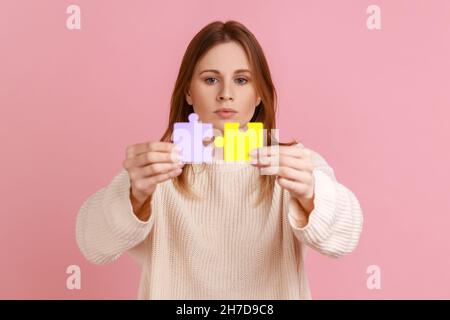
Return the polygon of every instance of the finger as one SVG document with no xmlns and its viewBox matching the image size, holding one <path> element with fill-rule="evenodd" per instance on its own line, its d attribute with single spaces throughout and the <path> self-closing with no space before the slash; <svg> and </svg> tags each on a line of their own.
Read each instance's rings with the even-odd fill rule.
<svg viewBox="0 0 450 320">
<path fill-rule="evenodd" d="M 297 183 L 294 181 L 288 179 L 282 178 L 278 178 L 277 180 L 281 187 L 285 188 L 289 190 L 294 190 L 295 188 Z"/>
<path fill-rule="evenodd" d="M 292 156 L 283 155 L 281 156 L 277 156 L 265 157 L 267 156 L 260 157 L 253 162 L 251 164 L 257 167 L 272 166 L 288 167 L 293 168 L 299 170 L 310 171 L 314 171 L 314 166 L 309 159 L 292 157 Z"/>
<path fill-rule="evenodd" d="M 312 177 L 311 173 L 303 171 L 301 171 L 287 167 L 279 167 L 279 169 L 277 175 L 283 178 L 303 183 L 308 184 L 312 183 Z"/>
<path fill-rule="evenodd" d="M 275 156 L 279 154 L 279 146 L 266 146 L 264 147 L 256 148 L 250 151 L 250 156 L 254 158 L 265 157 Z"/>
<path fill-rule="evenodd" d="M 277 180 L 279 184 L 281 187 L 299 194 L 303 194 L 307 192 L 309 188 L 308 186 L 302 183 L 283 178 L 278 178 Z"/>
<path fill-rule="evenodd" d="M 306 158 L 310 157 L 311 153 L 312 152 L 308 149 L 300 146 L 267 146 L 256 149 L 255 148 L 256 152 L 255 152 L 258 157 L 269 157 L 273 156 L 282 155 L 290 156 L 298 158 Z"/>
<path fill-rule="evenodd" d="M 252 158 L 251 164 L 257 167 L 278 166 L 279 166 L 279 157 L 277 156 L 272 156 L 270 157 L 264 156 L 262 157 L 256 158 Z"/>
<path fill-rule="evenodd" d="M 157 142 L 149 142 L 137 144 L 131 146 L 127 148 L 127 158 L 130 158 L 149 151 L 164 152 L 172 152 L 176 145 L 172 143 L 156 141 Z"/>
<path fill-rule="evenodd" d="M 271 166 L 288 167 L 298 170 L 304 171 L 308 171 L 312 172 L 314 170 L 314 166 L 311 161 L 300 158 L 289 156 L 284 155 L 279 157 L 264 157 L 257 159 L 255 163 L 251 164 L 257 167 Z"/>
<path fill-rule="evenodd" d="M 311 172 L 314 170 L 314 166 L 311 162 L 311 161 L 301 158 L 301 159 L 289 156 L 281 156 L 279 160 L 279 166 L 284 167 L 289 167 L 298 170 L 303 171 L 307 171 Z"/>
<path fill-rule="evenodd" d="M 282 178 L 307 184 L 310 184 L 312 181 L 312 174 L 305 171 L 301 171 L 294 169 L 286 167 L 282 167 L 270 166 L 269 167 L 265 167 L 261 168 L 261 174 L 268 175 L 276 175 Z"/>
<path fill-rule="evenodd" d="M 304 147 L 298 145 L 296 146 L 280 146 L 280 155 L 284 155 L 299 158 L 309 158 L 311 154 L 310 150 Z"/>
<path fill-rule="evenodd" d="M 185 165 L 182 163 L 155 163 L 148 165 L 132 171 L 130 173 L 130 178 L 135 180 L 152 176 L 169 172 L 179 168 L 181 168 Z"/>
<path fill-rule="evenodd" d="M 180 162 L 181 156 L 174 153 L 157 152 L 153 152 L 149 152 L 143 153 L 133 158 L 126 160 L 128 166 L 142 167 L 152 163 L 175 163 Z"/>
<path fill-rule="evenodd" d="M 279 157 L 278 146 L 267 146 L 265 147 L 257 148 L 250 151 L 249 155 L 250 157 L 251 164 L 259 166 L 266 166 L 271 163 L 277 163 L 277 157 Z"/>
<path fill-rule="evenodd" d="M 147 142 L 143 143 L 141 143 L 132 145 L 127 147 L 126 152 L 126 157 L 127 159 L 135 156 L 141 153 L 148 151 L 148 149 L 149 143 Z"/>
<path fill-rule="evenodd" d="M 172 170 L 166 173 L 164 173 L 146 178 L 142 179 L 150 186 L 150 185 L 154 185 L 160 183 L 161 183 L 177 176 L 182 173 L 182 169 L 181 168 L 177 168 L 179 169 Z"/>
<path fill-rule="evenodd" d="M 259 168 L 261 169 L 259 170 L 261 175 L 276 175 L 278 173 L 279 169 L 279 167 L 277 166 L 264 166 Z"/>
</svg>

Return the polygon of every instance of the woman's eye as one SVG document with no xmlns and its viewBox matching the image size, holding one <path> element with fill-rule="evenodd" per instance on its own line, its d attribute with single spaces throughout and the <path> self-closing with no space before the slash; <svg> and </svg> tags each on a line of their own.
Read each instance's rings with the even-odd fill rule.
<svg viewBox="0 0 450 320">
<path fill-rule="evenodd" d="M 218 79 L 211 77 L 207 77 L 209 78 L 205 78 L 205 82 L 208 84 L 212 84 L 216 83 L 216 80 Z M 237 78 L 236 81 L 237 83 L 242 85 L 247 83 L 248 81 L 247 79 L 243 78 Z"/>
<path fill-rule="evenodd" d="M 206 83 L 209 84 L 214 84 L 210 81 L 209 80 L 213 79 L 214 80 L 218 80 L 215 78 L 209 77 L 205 79 Z"/>
<path fill-rule="evenodd" d="M 237 78 L 239 84 L 245 84 L 249 81 L 247 79 L 243 78 Z M 245 81 L 243 82 L 239 80 L 241 80 Z"/>
</svg>

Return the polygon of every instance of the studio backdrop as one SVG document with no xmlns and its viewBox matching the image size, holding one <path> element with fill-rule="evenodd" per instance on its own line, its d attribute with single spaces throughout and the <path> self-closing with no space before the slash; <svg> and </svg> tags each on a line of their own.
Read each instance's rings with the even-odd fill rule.
<svg viewBox="0 0 450 320">
<path fill-rule="evenodd" d="M 358 246 L 352 254 L 333 260 L 313 250 L 306 251 L 306 266 L 313 299 L 383 299 L 450 298 L 450 21 L 450 0 L 421 1 L 346 0 L 340 1 L 176 1 L 0 0 L 0 136 L 2 177 L 0 181 L 0 299 L 135 299 L 141 271 L 128 254 L 107 265 L 94 265 L 85 260 L 76 243 L 75 230 L 76 218 L 82 204 L 88 197 L 111 182 L 112 177 L 121 171 L 127 145 L 160 139 L 167 125 L 171 95 L 183 55 L 190 40 L 203 27 L 213 21 L 239 21 L 252 31 L 264 50 L 278 95 L 277 126 L 282 141 L 296 140 L 321 154 L 333 168 L 337 179 L 354 192 L 360 203 L 364 217 L 364 226 Z"/>
</svg>

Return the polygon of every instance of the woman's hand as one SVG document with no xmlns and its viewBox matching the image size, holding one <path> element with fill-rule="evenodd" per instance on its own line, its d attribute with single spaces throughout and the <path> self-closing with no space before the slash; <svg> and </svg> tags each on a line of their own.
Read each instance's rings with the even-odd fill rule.
<svg viewBox="0 0 450 320">
<path fill-rule="evenodd" d="M 271 147 L 262 147 L 250 153 L 253 160 L 251 164 L 264 170 L 265 174 L 273 174 L 277 175 L 277 180 L 280 186 L 286 189 L 290 192 L 291 196 L 297 199 L 305 211 L 308 216 L 314 208 L 314 186 L 315 182 L 313 174 L 314 166 L 312 160 L 312 152 L 300 145 L 284 146 L 279 146 Z"/>
<path fill-rule="evenodd" d="M 130 198 L 136 214 L 146 201 L 147 203 L 155 189 L 157 184 L 177 176 L 181 174 L 184 164 L 180 162 L 181 156 L 172 142 L 157 142 L 149 142 L 132 145 L 127 147 L 126 154 L 126 158 L 123 162 L 123 167 L 127 170 L 130 177 L 130 183 L 131 187 Z"/>
</svg>

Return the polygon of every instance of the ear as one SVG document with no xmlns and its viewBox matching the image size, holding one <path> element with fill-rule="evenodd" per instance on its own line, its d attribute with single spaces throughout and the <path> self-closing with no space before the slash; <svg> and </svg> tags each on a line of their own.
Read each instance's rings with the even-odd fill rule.
<svg viewBox="0 0 450 320">
<path fill-rule="evenodd" d="M 258 97 L 257 101 L 256 106 L 260 106 L 259 105 L 261 102 L 261 97 Z"/>
<path fill-rule="evenodd" d="M 189 91 L 186 93 L 186 97 L 185 95 L 186 100 L 189 105 L 193 105 L 192 99 L 190 93 L 190 91 Z"/>
</svg>

